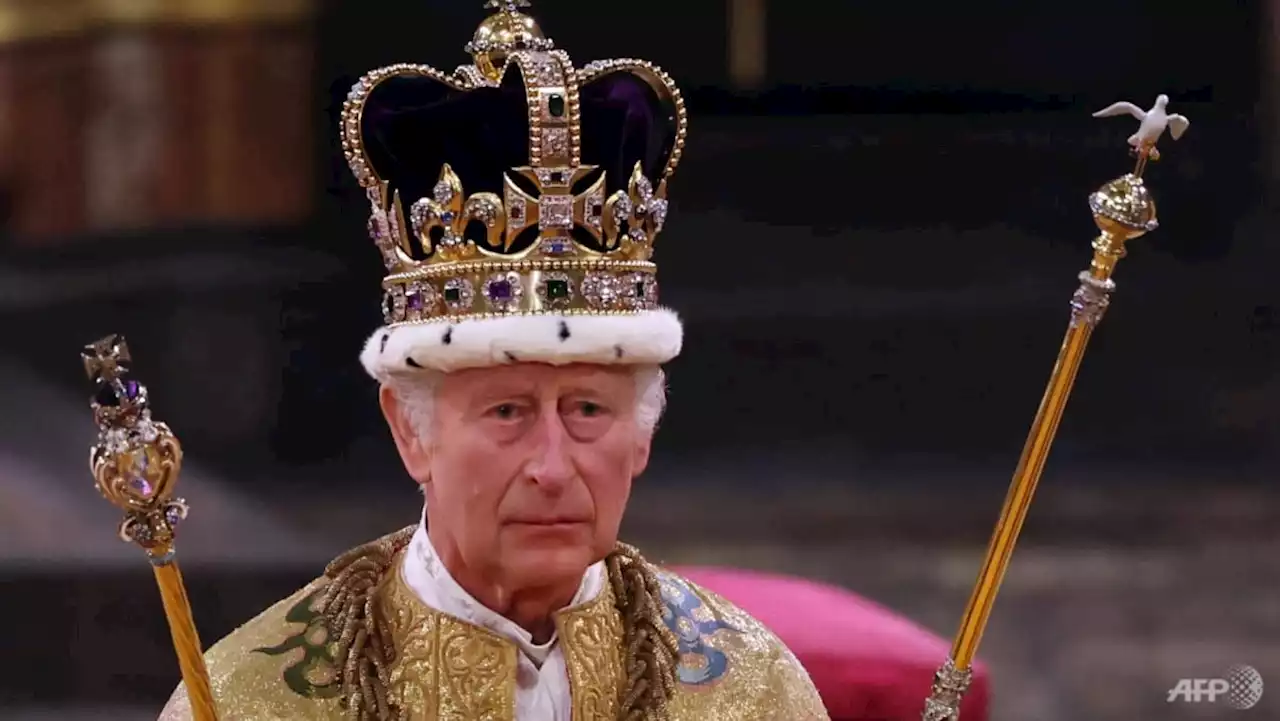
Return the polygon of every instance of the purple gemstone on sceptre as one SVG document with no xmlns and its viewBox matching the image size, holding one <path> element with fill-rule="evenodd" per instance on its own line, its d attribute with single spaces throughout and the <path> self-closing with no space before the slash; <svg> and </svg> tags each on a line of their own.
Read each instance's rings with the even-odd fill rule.
<svg viewBox="0 0 1280 721">
<path fill-rule="evenodd" d="M 144 497 L 150 497 L 153 492 L 153 486 L 144 478 L 138 477 L 131 480 L 130 484 L 132 488 Z"/>
<path fill-rule="evenodd" d="M 137 399 L 140 393 L 140 386 L 138 382 L 134 380 L 127 380 L 124 385 L 126 397 L 131 400 Z"/>
<path fill-rule="evenodd" d="M 132 451 L 127 457 L 128 466 L 127 471 L 129 475 L 129 484 L 131 488 L 144 498 L 150 498 L 155 490 L 147 476 L 151 461 L 146 448 Z"/>
</svg>

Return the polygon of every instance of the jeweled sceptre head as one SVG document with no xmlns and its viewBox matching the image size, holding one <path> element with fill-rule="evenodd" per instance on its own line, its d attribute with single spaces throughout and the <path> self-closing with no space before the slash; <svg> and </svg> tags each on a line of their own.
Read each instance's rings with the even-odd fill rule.
<svg viewBox="0 0 1280 721">
<path fill-rule="evenodd" d="M 163 561 L 171 554 L 175 528 L 187 516 L 187 503 L 172 496 L 182 461 L 181 446 L 166 425 L 152 420 L 146 388 L 136 380 L 126 377 L 131 359 L 125 338 L 113 334 L 86 346 L 82 354 L 86 374 L 96 386 L 90 404 L 99 431 L 98 442 L 91 448 L 90 465 L 98 489 L 107 500 L 126 513 L 118 531 L 121 539 L 140 545 L 154 561 Z"/>
<path fill-rule="evenodd" d="M 1157 144 L 1167 130 L 1174 140 L 1180 139 L 1191 123 L 1185 116 L 1168 113 L 1169 96 L 1160 93 L 1151 109 L 1145 110 L 1130 102 L 1117 102 L 1093 114 L 1094 117 L 1131 116 L 1140 122 L 1139 129 L 1126 140 L 1137 157 L 1137 161 L 1134 171 L 1108 183 L 1090 196 L 1089 202 L 1097 226 L 1105 235 L 1124 240 L 1136 238 L 1158 227 L 1156 205 L 1144 183 L 1143 176 L 1147 163 L 1160 158 Z"/>
</svg>

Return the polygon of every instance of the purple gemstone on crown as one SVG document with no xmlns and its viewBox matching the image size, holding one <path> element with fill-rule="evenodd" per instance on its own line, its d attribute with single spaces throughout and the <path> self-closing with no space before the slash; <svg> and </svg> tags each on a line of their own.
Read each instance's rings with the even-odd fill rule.
<svg viewBox="0 0 1280 721">
<path fill-rule="evenodd" d="M 423 293 L 419 292 L 411 292 L 406 295 L 407 305 L 409 309 L 416 310 L 421 310 L 425 305 L 425 297 Z"/>
<path fill-rule="evenodd" d="M 126 395 L 127 398 L 131 400 L 135 399 L 139 396 L 140 390 L 139 383 L 135 380 L 130 380 L 125 382 L 124 386 Z"/>
<path fill-rule="evenodd" d="M 508 280 L 494 280 L 489 283 L 486 289 L 489 298 L 494 301 L 506 301 L 511 299 L 512 293 L 512 283 Z"/>
</svg>

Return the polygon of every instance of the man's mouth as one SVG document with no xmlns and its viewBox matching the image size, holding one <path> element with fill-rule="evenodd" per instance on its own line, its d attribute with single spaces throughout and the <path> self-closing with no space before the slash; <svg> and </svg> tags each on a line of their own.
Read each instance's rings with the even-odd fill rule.
<svg viewBox="0 0 1280 721">
<path fill-rule="evenodd" d="M 587 519 L 566 517 L 551 517 L 547 518 L 528 518 L 514 519 L 508 522 L 511 525 L 552 528 L 566 528 L 574 526 L 582 525 L 588 522 Z"/>
</svg>

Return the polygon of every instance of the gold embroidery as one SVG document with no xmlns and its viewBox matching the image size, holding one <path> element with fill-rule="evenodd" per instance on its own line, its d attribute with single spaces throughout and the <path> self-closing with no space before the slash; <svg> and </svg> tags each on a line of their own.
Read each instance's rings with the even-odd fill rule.
<svg viewBox="0 0 1280 721">
<path fill-rule="evenodd" d="M 619 694 L 623 677 L 622 640 L 623 633 L 622 620 L 615 607 L 612 590 L 607 584 L 596 599 L 580 607 L 561 612 L 556 619 L 569 677 L 574 721 L 613 721 L 619 714 Z"/>
<path fill-rule="evenodd" d="M 777 638 L 754 619 L 722 598 L 683 579 L 676 583 L 664 584 L 664 591 L 687 605 L 704 605 L 711 617 L 734 629 L 737 633 L 714 633 L 704 637 L 705 648 L 726 655 L 727 663 L 722 675 L 710 684 L 679 683 L 669 711 L 672 721 L 691 721 L 705 719 L 721 721 L 761 721 L 765 719 L 784 721 L 827 721 L 827 715 L 821 701 L 806 672 Z M 682 659 L 691 672 L 710 662 L 710 657 L 704 653 L 686 655 Z"/>
<path fill-rule="evenodd" d="M 397 658 L 391 670 L 390 694 L 396 706 L 401 709 L 407 719 L 414 721 L 434 720 L 437 715 L 438 697 L 433 668 L 436 651 L 438 617 L 423 606 L 403 597 L 406 592 L 393 580 L 386 585 L 380 600 L 383 621 L 387 626 L 397 652 Z"/>
<path fill-rule="evenodd" d="M 487 630 L 437 612 L 423 605 L 405 585 L 401 572 L 402 565 L 397 555 L 396 571 L 390 574 L 383 591 L 380 605 L 396 650 L 396 659 L 391 676 L 393 699 L 412 721 L 508 721 L 514 718 L 517 651 L 515 645 Z"/>
<path fill-rule="evenodd" d="M 441 721 L 506 721 L 515 717 L 515 683 L 517 667 L 517 649 L 515 645 L 486 630 L 444 615 L 439 615 L 439 624 L 440 714 Z"/>
</svg>

